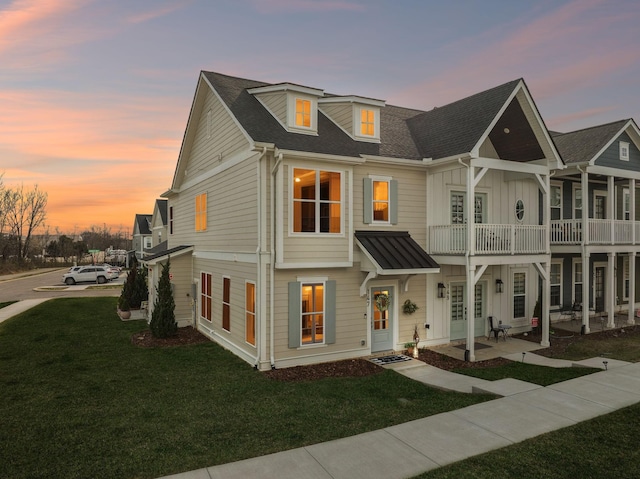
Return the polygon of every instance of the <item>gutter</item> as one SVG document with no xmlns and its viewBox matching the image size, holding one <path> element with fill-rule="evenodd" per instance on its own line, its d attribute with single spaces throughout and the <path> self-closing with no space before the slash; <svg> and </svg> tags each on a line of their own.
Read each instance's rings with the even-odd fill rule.
<svg viewBox="0 0 640 479">
<path fill-rule="evenodd" d="M 275 341 L 275 326 L 274 322 L 275 308 L 274 304 L 275 298 L 274 286 L 275 278 L 275 261 L 276 257 L 275 246 L 275 223 L 276 219 L 275 202 L 275 177 L 283 158 L 283 152 L 278 152 L 275 165 L 271 171 L 271 175 L 270 180 L 271 184 L 270 199 L 271 218 L 270 239 L 271 258 L 270 259 L 270 359 L 271 369 L 275 369 L 275 355 L 274 351 Z"/>
<path fill-rule="evenodd" d="M 263 226 L 262 209 L 262 194 L 263 196 L 262 186 L 261 163 L 267 152 L 267 147 L 264 146 L 260 155 L 257 160 L 257 181 L 258 185 L 257 200 L 257 215 L 258 219 L 256 257 L 257 263 L 257 275 L 255 293 L 256 311 L 260 311 L 262 316 L 263 311 L 261 301 L 260 302 L 262 288 L 261 279 L 261 274 L 262 266 L 261 261 L 262 245 L 262 230 Z M 256 324 L 255 330 L 256 354 L 254 360 L 254 368 L 258 368 L 260 359 L 260 349 L 261 339 L 260 334 L 261 328 Z"/>
</svg>

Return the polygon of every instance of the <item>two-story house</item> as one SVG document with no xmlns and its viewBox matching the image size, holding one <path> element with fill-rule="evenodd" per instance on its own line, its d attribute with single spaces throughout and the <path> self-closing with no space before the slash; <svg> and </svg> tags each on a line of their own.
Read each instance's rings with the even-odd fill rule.
<svg viewBox="0 0 640 479">
<path fill-rule="evenodd" d="M 137 260 L 141 260 L 145 255 L 144 250 L 152 247 L 152 238 L 151 225 L 152 215 L 146 214 L 136 214 L 134 219 L 132 243 L 133 251 Z"/>
<path fill-rule="evenodd" d="M 168 225 L 167 212 L 167 199 L 156 199 L 154 209 L 149 227 L 151 232 L 151 247 L 144 250 L 145 256 L 149 256 L 164 252 L 167 248 Z"/>
<path fill-rule="evenodd" d="M 632 118 L 567 133 L 553 133 L 553 138 L 567 166 L 564 170 L 555 172 L 551 186 L 551 240 L 552 258 L 550 303 L 552 311 L 559 313 L 569 311 L 582 317 L 582 331 L 588 333 L 590 329 L 589 316 L 598 315 L 608 328 L 615 327 L 616 315 L 624 306 L 628 315 L 625 322 L 635 324 L 634 316 L 636 299 L 640 293 L 637 262 L 640 249 L 640 205 L 636 189 L 640 174 L 640 131 Z"/>
<path fill-rule="evenodd" d="M 550 171 L 563 166 L 524 82 L 517 80 L 429 112 L 389 105 L 384 101 L 360 96 L 329 94 L 321 89 L 289 83 L 272 84 L 201 71 L 171 188 L 161 196 L 168 200 L 168 251 L 145 259 L 151 271 L 150 304 L 161 265 L 170 259 L 177 321 L 192 325 L 260 370 L 357 357 L 400 349 L 418 333 L 421 346 L 465 339 L 468 360 L 474 360 L 474 337 L 487 335 L 486 315 L 493 315 L 516 328 L 526 329 L 539 286 L 538 276 L 548 283 L 550 260 L 547 217 L 537 207 L 540 195 L 548 204 Z M 403 305 L 408 301 L 419 306 L 413 314 L 406 314 Z M 466 315 L 467 305 L 474 305 L 472 314 Z"/>
</svg>

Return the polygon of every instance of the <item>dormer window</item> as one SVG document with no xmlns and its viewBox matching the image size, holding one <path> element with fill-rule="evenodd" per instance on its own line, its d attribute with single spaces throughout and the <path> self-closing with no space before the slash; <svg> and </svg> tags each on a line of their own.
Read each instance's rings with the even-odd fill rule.
<svg viewBox="0 0 640 479">
<path fill-rule="evenodd" d="M 629 143 L 627 142 L 621 142 L 623 141 L 619 142 L 619 154 L 620 160 L 625 161 L 629 161 Z"/>
<path fill-rule="evenodd" d="M 360 115 L 361 117 L 361 127 L 360 131 L 363 136 L 375 136 L 375 115 L 373 110 L 361 109 Z"/>
<path fill-rule="evenodd" d="M 378 143 L 380 142 L 380 111 L 385 105 L 385 101 L 356 96 L 331 96 L 318 99 L 318 102 L 323 113 L 354 140 Z"/>
<path fill-rule="evenodd" d="M 295 109 L 295 127 L 311 128 L 311 101 L 297 98 L 295 101 L 296 104 Z"/>
</svg>

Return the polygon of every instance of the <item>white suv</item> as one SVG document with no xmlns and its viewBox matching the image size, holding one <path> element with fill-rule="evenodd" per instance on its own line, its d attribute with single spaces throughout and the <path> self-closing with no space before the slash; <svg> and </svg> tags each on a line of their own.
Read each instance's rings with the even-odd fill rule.
<svg viewBox="0 0 640 479">
<path fill-rule="evenodd" d="M 63 274 L 63 282 L 68 285 L 72 285 L 78 282 L 96 282 L 100 284 L 105 283 L 111 279 L 111 272 L 104 266 L 89 265 L 81 267 L 74 271 Z"/>
</svg>

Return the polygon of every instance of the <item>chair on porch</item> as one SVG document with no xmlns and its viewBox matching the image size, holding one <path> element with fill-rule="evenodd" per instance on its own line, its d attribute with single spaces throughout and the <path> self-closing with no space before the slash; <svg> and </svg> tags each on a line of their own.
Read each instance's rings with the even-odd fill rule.
<svg viewBox="0 0 640 479">
<path fill-rule="evenodd" d="M 503 338 L 504 338 L 506 342 L 506 333 L 505 329 L 498 327 L 498 325 L 494 325 L 495 318 L 492 316 L 488 316 L 489 326 L 489 334 L 488 339 L 490 338 L 493 333 L 494 336 L 497 343 L 499 336 L 500 332 L 501 333 L 503 334 Z"/>
</svg>

